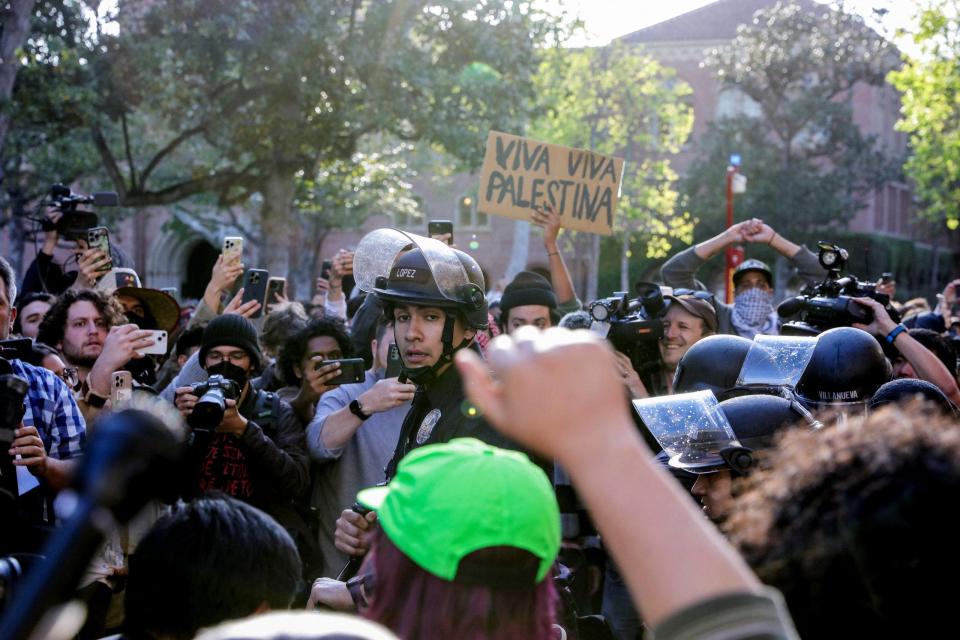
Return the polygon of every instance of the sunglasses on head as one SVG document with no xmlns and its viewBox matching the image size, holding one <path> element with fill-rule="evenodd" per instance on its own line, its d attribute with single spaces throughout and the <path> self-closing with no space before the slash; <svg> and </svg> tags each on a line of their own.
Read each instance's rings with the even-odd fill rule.
<svg viewBox="0 0 960 640">
<path fill-rule="evenodd" d="M 688 296 L 703 300 L 713 300 L 714 296 L 712 293 L 706 291 L 684 288 L 680 288 L 678 289 L 674 289 L 672 295 L 677 297 Z"/>
</svg>

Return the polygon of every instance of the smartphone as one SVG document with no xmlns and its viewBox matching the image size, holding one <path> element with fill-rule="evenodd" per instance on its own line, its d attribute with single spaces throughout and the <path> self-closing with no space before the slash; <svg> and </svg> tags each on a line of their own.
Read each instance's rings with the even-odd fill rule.
<svg viewBox="0 0 960 640">
<path fill-rule="evenodd" d="M 399 350 L 396 344 L 392 344 L 389 348 L 388 358 L 385 375 L 386 378 L 390 378 L 397 377 L 401 374 L 403 365 Z"/>
<path fill-rule="evenodd" d="M 325 384 L 330 385 L 349 384 L 363 382 L 365 375 L 365 367 L 363 358 L 346 359 L 323 361 L 316 361 L 314 365 L 315 370 L 335 362 L 340 364 L 340 374 L 335 378 L 327 381 Z"/>
<path fill-rule="evenodd" d="M 244 294 L 242 299 L 241 304 L 254 300 L 261 302 L 261 308 L 254 313 L 250 318 L 258 318 L 262 316 L 263 312 L 263 307 L 266 296 L 266 290 L 269 279 L 269 271 L 261 269 L 248 269 L 245 273 L 243 283 Z"/>
<path fill-rule="evenodd" d="M 89 249 L 100 249 L 109 259 L 111 255 L 108 228 L 100 226 L 92 228 L 87 231 L 87 243 Z M 112 258 L 99 270 L 102 274 L 113 268 Z"/>
<path fill-rule="evenodd" d="M 270 277 L 268 280 L 266 292 L 266 305 L 277 304 L 280 300 L 278 296 L 286 297 L 286 278 L 282 277 Z"/>
<path fill-rule="evenodd" d="M 114 408 L 132 398 L 132 374 L 128 371 L 117 371 L 112 374 L 112 383 L 111 396 L 112 404 Z"/>
<path fill-rule="evenodd" d="M 434 220 L 428 222 L 428 236 L 431 237 L 444 234 L 449 234 L 448 244 L 452 245 L 454 241 L 453 238 L 453 225 L 452 221 L 446 220 Z"/>
<path fill-rule="evenodd" d="M 332 260 L 323 260 L 319 277 L 326 279 L 329 279 L 330 275 L 330 272 L 332 268 Z"/>
<path fill-rule="evenodd" d="M 167 345 L 167 332 L 162 330 L 153 330 L 152 333 L 156 344 L 137 351 L 143 355 L 165 355 L 167 352 L 168 343 Z"/>
<path fill-rule="evenodd" d="M 240 262 L 242 258 L 243 246 L 243 237 L 238 237 L 228 236 L 223 239 L 222 254 L 225 262 Z"/>
</svg>

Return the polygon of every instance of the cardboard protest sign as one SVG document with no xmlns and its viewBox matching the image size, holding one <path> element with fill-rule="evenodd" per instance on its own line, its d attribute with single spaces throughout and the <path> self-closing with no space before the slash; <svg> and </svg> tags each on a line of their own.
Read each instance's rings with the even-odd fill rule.
<svg viewBox="0 0 960 640">
<path fill-rule="evenodd" d="M 612 234 L 624 165 L 623 159 L 537 141 L 492 130 L 488 136 L 479 192 L 478 211 L 529 221 L 533 207 L 550 203 L 560 213 L 562 227 L 606 235 Z"/>
</svg>

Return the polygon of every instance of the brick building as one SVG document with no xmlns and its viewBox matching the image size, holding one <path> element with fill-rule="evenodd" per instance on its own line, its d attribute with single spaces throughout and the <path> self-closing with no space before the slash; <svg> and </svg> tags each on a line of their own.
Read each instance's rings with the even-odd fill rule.
<svg viewBox="0 0 960 640">
<path fill-rule="evenodd" d="M 729 43 L 736 36 L 738 25 L 750 23 L 755 12 L 775 4 L 776 0 L 719 0 L 713 3 L 622 37 L 621 42 L 638 47 L 664 65 L 676 69 L 678 77 L 687 82 L 693 90 L 691 102 L 695 115 L 694 130 L 690 141 L 674 160 L 674 167 L 683 174 L 693 159 L 695 141 L 705 132 L 710 122 L 721 117 L 758 113 L 759 108 L 750 98 L 738 90 L 722 87 L 710 71 L 699 66 L 706 52 Z M 876 258 L 872 263 L 851 261 L 851 267 L 875 271 L 881 268 L 884 245 L 900 244 L 899 264 L 886 265 L 898 272 L 897 277 L 915 291 L 929 291 L 948 274 L 943 273 L 956 246 L 944 240 L 945 230 L 916 219 L 910 184 L 894 180 L 867 196 L 865 207 L 856 213 L 847 227 L 851 234 L 871 237 L 852 240 L 851 254 L 874 251 Z M 864 134 L 877 136 L 879 144 L 893 154 L 906 156 L 908 136 L 893 129 L 900 110 L 899 95 L 889 83 L 879 87 L 858 84 L 846 98 L 852 108 L 854 120 Z M 806 10 L 822 12 L 829 7 L 809 0 L 796 0 Z"/>
</svg>

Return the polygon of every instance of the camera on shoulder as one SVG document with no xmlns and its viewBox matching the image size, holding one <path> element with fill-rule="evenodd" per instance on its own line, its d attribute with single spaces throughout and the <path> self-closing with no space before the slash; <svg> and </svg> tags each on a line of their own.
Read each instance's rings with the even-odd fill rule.
<svg viewBox="0 0 960 640">
<path fill-rule="evenodd" d="M 106 207 L 119 206 L 119 199 L 116 192 L 99 192 L 89 195 L 72 192 L 70 188 L 60 183 L 52 185 L 46 205 L 59 209 L 63 214 L 55 226 L 46 219 L 40 221 L 45 231 L 50 226 L 56 229 L 63 237 L 74 240 L 86 236 L 88 230 L 99 225 L 98 217 L 94 211 L 80 209 L 81 206 Z"/>
<path fill-rule="evenodd" d="M 635 284 L 636 297 L 630 299 L 629 292 L 615 292 L 613 296 L 596 300 L 588 305 L 588 311 L 591 317 L 591 329 L 607 338 L 614 348 L 628 356 L 634 368 L 639 374 L 644 375 L 657 368 L 660 364 L 659 342 L 663 335 L 663 326 L 659 316 L 665 308 L 665 303 L 660 285 L 642 281 Z"/>
<path fill-rule="evenodd" d="M 818 243 L 820 264 L 828 272 L 824 281 L 806 289 L 799 295 L 785 300 L 778 306 L 777 311 L 781 318 L 788 319 L 780 331 L 785 335 L 816 335 L 828 329 L 852 325 L 856 323 L 869 324 L 874 319 L 870 309 L 852 300 L 857 297 L 869 297 L 883 305 L 893 321 L 899 322 L 900 315 L 890 303 L 889 296 L 876 290 L 875 283 L 857 280 L 857 276 L 841 274 L 849 258 L 848 252 L 837 245 L 822 241 Z"/>
</svg>

